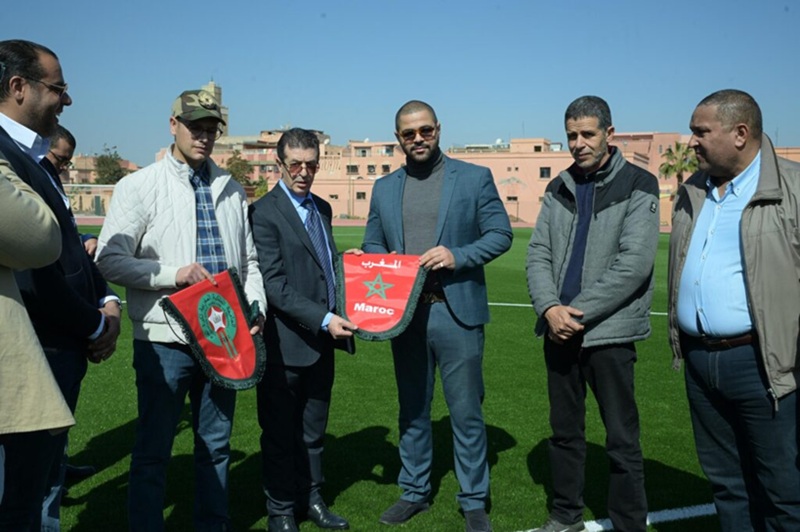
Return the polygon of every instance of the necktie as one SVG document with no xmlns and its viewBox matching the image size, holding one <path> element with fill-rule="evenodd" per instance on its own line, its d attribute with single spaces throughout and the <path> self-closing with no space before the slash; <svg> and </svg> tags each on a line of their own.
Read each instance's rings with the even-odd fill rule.
<svg viewBox="0 0 800 532">
<path fill-rule="evenodd" d="M 334 276 L 330 258 L 323 233 L 323 227 L 318 212 L 314 207 L 310 198 L 306 198 L 301 205 L 307 210 L 305 226 L 318 258 L 323 267 L 328 294 L 329 308 L 331 311 L 335 306 L 335 293 Z"/>
</svg>

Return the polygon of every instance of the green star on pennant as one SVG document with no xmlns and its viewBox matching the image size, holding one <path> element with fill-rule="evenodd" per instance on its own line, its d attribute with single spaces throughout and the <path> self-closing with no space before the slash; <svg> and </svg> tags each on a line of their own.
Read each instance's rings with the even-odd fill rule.
<svg viewBox="0 0 800 532">
<path fill-rule="evenodd" d="M 376 277 L 373 281 L 365 281 L 364 284 L 368 287 L 368 291 L 365 297 L 367 298 L 373 295 L 377 295 L 386 301 L 386 290 L 393 287 L 393 284 L 386 283 L 382 280 L 382 276 L 379 272 Z"/>
</svg>

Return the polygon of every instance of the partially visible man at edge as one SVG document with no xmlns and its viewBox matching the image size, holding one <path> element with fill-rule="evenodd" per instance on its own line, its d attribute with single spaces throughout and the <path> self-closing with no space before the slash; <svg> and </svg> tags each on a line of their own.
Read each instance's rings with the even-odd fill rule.
<svg viewBox="0 0 800 532">
<path fill-rule="evenodd" d="M 82 380 L 87 370 L 87 360 L 97 363 L 107 359 L 114 352 L 119 331 L 120 311 L 119 299 L 107 285 L 81 244 L 69 204 L 60 182 L 48 169 L 49 163 L 45 156 L 49 147 L 48 137 L 55 132 L 62 109 L 72 104 L 58 59 L 51 50 L 30 41 L 12 40 L 0 42 L 0 62 L 5 66 L 0 85 L 0 148 L 20 178 L 40 195 L 56 216 L 61 232 L 62 250 L 58 260 L 49 266 L 14 272 L 27 310 L 56 380 L 69 407 L 74 413 Z M 55 531 L 59 530 L 59 505 L 64 470 L 61 466 L 68 433 L 63 432 L 53 438 L 51 470 L 47 488 L 49 493 L 41 515 L 42 523 L 34 522 L 34 528 Z"/>
<path fill-rule="evenodd" d="M 267 305 L 248 218 L 248 206 L 245 192 L 226 170 L 219 168 L 210 158 L 223 121 L 219 103 L 210 92 L 190 89 L 180 94 L 173 104 L 169 124 L 174 142 L 163 159 L 122 179 L 117 185 L 98 241 L 97 264 L 107 278 L 127 288 L 128 313 L 133 325 L 133 365 L 137 375 L 138 417 L 129 481 L 129 524 L 131 530 L 153 532 L 163 531 L 167 468 L 178 422 L 188 393 L 191 404 L 194 436 L 195 494 L 193 518 L 195 531 L 230 531 L 228 508 L 228 474 L 230 459 L 230 439 L 237 392 L 211 384 L 183 339 L 170 327 L 158 303 L 161 298 L 232 267 L 238 271 L 248 302 L 258 304 L 262 314 L 250 334 L 260 334 Z"/>
<path fill-rule="evenodd" d="M 52 212 L 38 195 L 18 177 L 0 151 L 0 314 L 4 315 L 0 335 L 0 453 L 0 531 L 28 531 L 40 514 L 50 465 L 54 457 L 51 451 L 53 432 L 63 431 L 74 424 L 74 420 L 55 380 L 36 336 L 15 281 L 12 270 L 43 267 L 57 260 L 62 248 L 58 224 Z"/>
<path fill-rule="evenodd" d="M 685 382 L 699 461 L 712 487 L 722 531 L 800 530 L 800 471 L 798 461 L 797 398 L 797 353 L 800 337 L 800 165 L 777 156 L 769 138 L 763 132 L 761 111 L 753 97 L 743 91 L 729 89 L 715 92 L 700 101 L 691 118 L 689 145 L 696 153 L 700 169 L 679 188 L 674 202 L 668 273 L 669 336 L 677 367 L 686 360 Z"/>
</svg>

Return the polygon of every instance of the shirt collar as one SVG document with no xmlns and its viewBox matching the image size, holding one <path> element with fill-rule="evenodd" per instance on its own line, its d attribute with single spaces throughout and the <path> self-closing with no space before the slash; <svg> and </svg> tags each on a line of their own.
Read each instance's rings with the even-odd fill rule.
<svg viewBox="0 0 800 532">
<path fill-rule="evenodd" d="M 47 154 L 50 145 L 49 140 L 43 138 L 35 132 L 0 112 L 0 125 L 9 135 L 13 139 L 20 149 L 38 163 Z"/>
<path fill-rule="evenodd" d="M 300 207 L 307 198 L 311 198 L 310 193 L 305 196 L 300 196 L 296 194 L 287 187 L 282 179 L 278 179 L 278 184 L 287 195 L 292 202 L 296 209 Z M 316 207 L 312 199 L 310 203 Z"/>
<path fill-rule="evenodd" d="M 761 150 L 759 150 L 755 157 L 747 167 L 738 175 L 732 179 L 725 191 L 726 196 L 729 191 L 736 196 L 740 196 L 757 181 L 760 171 Z M 706 181 L 706 187 L 708 191 L 712 191 L 716 188 L 709 176 Z"/>
</svg>

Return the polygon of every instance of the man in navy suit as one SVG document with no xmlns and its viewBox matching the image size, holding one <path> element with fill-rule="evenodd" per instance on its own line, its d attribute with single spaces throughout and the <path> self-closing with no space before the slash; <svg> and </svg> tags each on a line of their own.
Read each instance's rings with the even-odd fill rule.
<svg viewBox="0 0 800 532">
<path fill-rule="evenodd" d="M 321 497 L 323 444 L 334 377 L 334 342 L 351 340 L 354 324 L 335 314 L 335 281 L 332 264 L 336 251 L 331 230 L 332 209 L 329 203 L 310 192 L 319 164 L 319 140 L 313 132 L 297 128 L 284 132 L 277 145 L 277 158 L 281 168 L 281 181 L 271 191 L 251 207 L 251 221 L 268 303 L 268 312 L 264 331 L 268 368 L 257 388 L 259 423 L 262 429 L 263 486 L 267 497 L 268 532 L 296 532 L 295 511 L 306 514 L 318 527 L 326 529 L 348 529 L 349 523 L 329 510 Z"/>
<path fill-rule="evenodd" d="M 48 137 L 55 132 L 61 110 L 72 104 L 58 59 L 52 51 L 38 44 L 20 40 L 0 41 L 0 62 L 4 71 L 0 77 L 0 148 L 20 178 L 41 196 L 56 216 L 61 230 L 62 252 L 56 263 L 45 267 L 16 272 L 15 276 L 24 302 L 52 371 L 71 410 L 75 411 L 81 382 L 87 370 L 87 359 L 97 363 L 108 358 L 114 352 L 120 328 L 120 304 L 83 248 L 67 199 L 55 169 L 46 157 L 49 146 Z M 51 497 L 44 502 L 42 529 L 58 531 L 60 494 L 64 478 L 63 458 L 67 439 L 66 431 L 53 438 L 51 455 L 47 462 L 53 464 L 47 488 Z"/>
<path fill-rule="evenodd" d="M 485 508 L 489 498 L 489 475 L 486 433 L 482 412 L 484 389 L 482 370 L 484 325 L 490 320 L 483 266 L 509 249 L 513 237 L 508 217 L 488 169 L 448 158 L 439 149 L 440 124 L 432 107 L 422 101 L 409 101 L 396 114 L 396 137 L 406 156 L 406 166 L 375 182 L 362 250 L 368 253 L 396 253 L 420 255 L 420 264 L 428 273 L 421 297 L 412 321 L 404 333 L 392 340 L 396 379 L 399 396 L 400 457 L 402 462 L 399 484 L 403 491 L 400 500 L 382 514 L 380 522 L 391 525 L 401 524 L 429 508 L 431 492 L 430 477 L 433 450 L 430 412 L 436 365 L 440 368 L 443 390 L 451 417 L 456 473 L 461 489 L 458 500 L 464 512 L 467 532 L 492 530 Z"/>
</svg>

